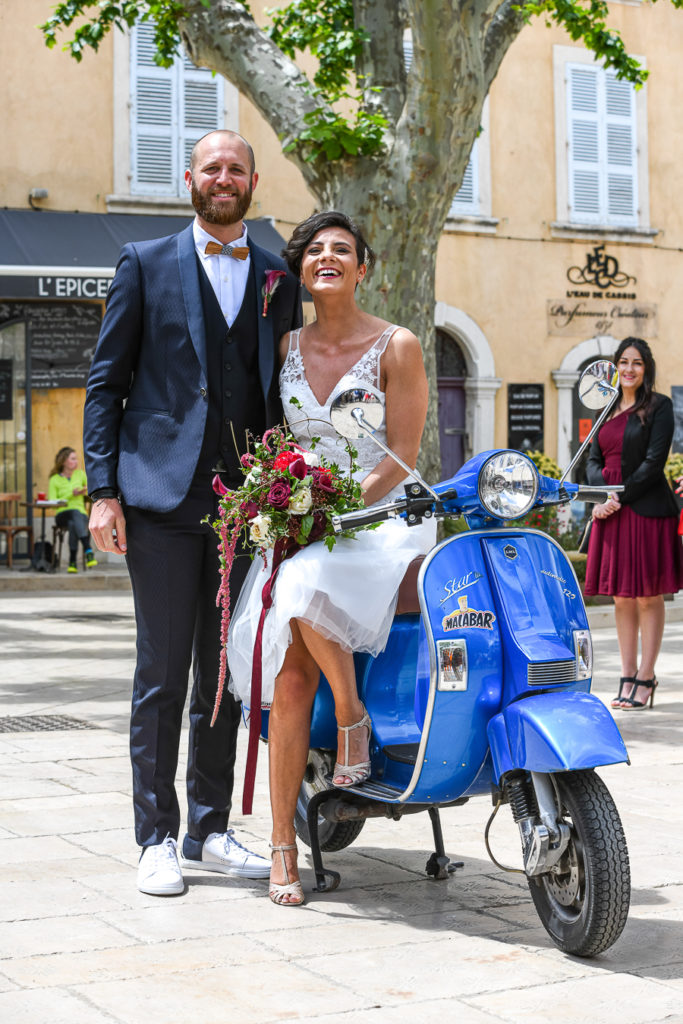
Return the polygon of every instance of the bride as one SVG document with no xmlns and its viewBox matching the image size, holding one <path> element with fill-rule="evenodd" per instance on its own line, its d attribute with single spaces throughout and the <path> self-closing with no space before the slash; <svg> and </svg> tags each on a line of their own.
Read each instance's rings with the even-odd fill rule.
<svg viewBox="0 0 683 1024">
<path fill-rule="evenodd" d="M 385 647 L 395 608 L 398 586 L 410 561 L 434 545 L 434 523 L 408 528 L 402 520 L 390 520 L 376 530 L 338 541 L 331 552 L 320 542 L 305 547 L 281 565 L 263 635 L 263 704 L 269 707 L 269 778 L 273 826 L 271 846 L 273 854 L 269 896 L 278 905 L 299 905 L 304 899 L 297 868 L 294 822 L 296 803 L 308 758 L 311 709 L 322 670 L 333 692 L 338 730 L 338 753 L 332 781 L 338 788 L 357 784 L 369 777 L 371 721 L 358 695 L 352 651 L 366 651 L 376 655 Z M 419 340 L 409 331 L 360 310 L 354 294 L 376 259 L 356 225 L 339 211 L 313 214 L 296 228 L 282 256 L 313 298 L 317 320 L 281 338 L 280 394 L 291 431 L 304 448 L 317 436 L 316 453 L 343 466 L 345 448 L 328 421 L 331 402 L 342 391 L 356 386 L 376 391 L 385 406 L 385 424 L 377 433 L 408 465 L 415 467 L 427 410 L 428 388 Z M 252 654 L 261 605 L 261 590 L 268 575 L 262 559 L 255 558 L 236 607 L 227 645 L 232 690 L 249 705 Z M 367 438 L 357 442 L 360 481 L 366 506 L 403 492 L 404 470 Z"/>
</svg>

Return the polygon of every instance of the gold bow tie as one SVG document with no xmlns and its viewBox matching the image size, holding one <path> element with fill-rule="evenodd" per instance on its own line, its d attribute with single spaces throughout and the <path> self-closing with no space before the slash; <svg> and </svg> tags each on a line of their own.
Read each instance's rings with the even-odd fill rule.
<svg viewBox="0 0 683 1024">
<path fill-rule="evenodd" d="M 216 242 L 208 242 L 205 249 L 205 254 L 210 255 L 227 255 L 240 260 L 245 260 L 249 254 L 249 250 L 248 246 L 239 246 L 235 247 L 228 244 L 222 245 Z"/>
</svg>

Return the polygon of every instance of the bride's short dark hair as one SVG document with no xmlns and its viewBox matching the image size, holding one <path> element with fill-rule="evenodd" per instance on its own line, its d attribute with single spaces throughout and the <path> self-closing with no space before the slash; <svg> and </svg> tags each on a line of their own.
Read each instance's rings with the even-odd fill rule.
<svg viewBox="0 0 683 1024">
<path fill-rule="evenodd" d="M 306 249 L 318 232 L 331 227 L 339 227 L 349 232 L 354 239 L 359 264 L 366 263 L 368 274 L 372 271 L 376 258 L 374 253 L 366 241 L 359 227 L 344 213 L 337 211 L 324 211 L 312 215 L 296 226 L 282 254 L 291 272 L 298 277 L 300 276 L 302 259 Z"/>
</svg>

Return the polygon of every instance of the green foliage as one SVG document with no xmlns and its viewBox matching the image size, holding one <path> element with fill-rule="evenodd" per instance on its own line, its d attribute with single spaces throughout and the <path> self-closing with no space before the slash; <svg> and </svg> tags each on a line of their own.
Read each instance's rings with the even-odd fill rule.
<svg viewBox="0 0 683 1024">
<path fill-rule="evenodd" d="M 352 0 L 294 0 L 287 7 L 267 11 L 273 21 L 269 34 L 274 42 L 290 59 L 295 60 L 297 52 L 309 51 L 317 60 L 317 67 L 307 91 L 324 104 L 304 115 L 305 127 L 285 148 L 286 152 L 292 151 L 303 143 L 307 161 L 313 161 L 321 157 L 330 161 L 361 155 L 371 155 L 381 150 L 387 121 L 381 114 L 371 113 L 364 109 L 362 91 L 351 88 L 356 62 L 369 35 L 364 29 L 355 25 Z M 341 100 L 351 101 L 356 114 L 350 119 L 333 108 Z"/>
<path fill-rule="evenodd" d="M 356 78 L 356 90 L 353 85 L 356 62 L 368 37 L 367 32 L 354 21 L 353 0 L 292 0 L 287 6 L 269 11 L 272 21 L 270 36 L 283 53 L 294 59 L 297 52 L 309 52 L 316 58 L 317 68 L 307 89 L 317 101 L 316 109 L 304 115 L 305 126 L 296 139 L 288 143 L 287 151 L 303 145 L 307 160 L 325 159 L 330 161 L 374 154 L 381 150 L 388 121 L 380 114 L 368 112 L 363 102 L 363 83 Z M 185 4 L 176 0 L 65 0 L 56 5 L 52 14 L 40 27 L 48 47 L 56 46 L 58 31 L 78 23 L 64 49 L 80 62 L 87 47 L 95 51 L 111 28 L 132 27 L 138 19 L 155 21 L 155 61 L 161 66 L 170 66 L 179 46 L 179 21 L 188 14 Z M 575 41 L 582 41 L 606 67 L 614 68 L 618 76 L 641 86 L 648 74 L 627 52 L 620 35 L 606 26 L 608 7 L 605 0 L 520 0 L 517 8 L 529 22 L 536 15 L 561 25 Z M 334 107 L 341 101 L 351 103 L 355 111 L 349 119 Z M 683 0 L 670 0 L 676 8 L 683 6 Z M 247 0 L 236 0 L 248 12 Z M 212 0 L 200 0 L 208 10 Z"/>
<path fill-rule="evenodd" d="M 67 0 L 56 5 L 54 12 L 40 27 L 48 47 L 53 48 L 57 42 L 57 31 L 63 27 L 70 27 L 75 21 L 88 16 L 87 22 L 78 26 L 74 31 L 73 38 L 62 48 L 69 51 L 72 57 L 80 63 L 86 46 L 97 51 L 102 40 L 112 27 L 132 27 L 138 19 L 145 21 L 153 19 L 155 24 L 154 40 L 157 48 L 154 58 L 158 65 L 166 67 L 171 65 L 178 50 L 179 40 L 178 20 L 187 14 L 183 3 L 172 0 L 124 0 L 120 2 L 108 2 L 104 0 Z M 210 0 L 201 0 L 204 6 L 210 6 Z"/>
<path fill-rule="evenodd" d="M 678 452 L 676 453 L 672 452 L 668 457 L 664 469 L 665 474 L 669 481 L 673 483 L 683 476 L 683 453 Z"/>
<path fill-rule="evenodd" d="M 618 78 L 631 81 L 638 89 L 645 81 L 649 73 L 633 58 L 629 56 L 619 33 L 607 28 L 605 22 L 608 12 L 608 6 L 605 0 L 528 0 L 519 4 L 517 8 L 529 22 L 533 16 L 544 16 L 548 25 L 553 21 L 564 28 L 574 41 L 581 41 L 608 68 L 614 68 Z M 680 6 L 683 0 L 673 0 L 674 6 Z"/>
</svg>

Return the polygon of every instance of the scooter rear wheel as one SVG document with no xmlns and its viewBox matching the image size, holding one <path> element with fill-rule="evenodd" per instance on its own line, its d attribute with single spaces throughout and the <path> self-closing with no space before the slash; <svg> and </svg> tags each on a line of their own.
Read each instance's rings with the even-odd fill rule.
<svg viewBox="0 0 683 1024">
<path fill-rule="evenodd" d="M 617 940 L 625 925 L 630 904 L 630 872 L 627 846 L 619 815 L 611 795 L 602 781 L 593 770 L 554 775 L 560 797 L 562 819 L 570 826 L 571 834 L 569 844 L 558 865 L 548 873 L 527 879 L 530 892 L 541 921 L 555 943 L 561 950 L 579 956 L 592 957 L 607 949 Z"/>
<path fill-rule="evenodd" d="M 334 762 L 334 752 L 320 749 L 311 749 L 309 753 L 308 764 L 297 802 L 295 817 L 295 828 L 297 835 L 306 845 L 311 846 L 310 836 L 307 820 L 307 811 L 310 800 L 317 793 L 329 788 L 327 778 L 332 771 Z M 346 848 L 358 837 L 365 823 L 364 819 L 341 822 L 329 821 L 319 814 L 318 819 L 318 833 L 321 852 L 333 852 Z"/>
</svg>

